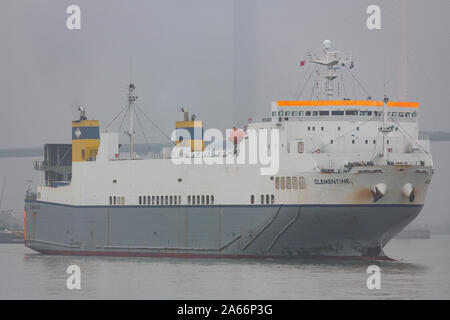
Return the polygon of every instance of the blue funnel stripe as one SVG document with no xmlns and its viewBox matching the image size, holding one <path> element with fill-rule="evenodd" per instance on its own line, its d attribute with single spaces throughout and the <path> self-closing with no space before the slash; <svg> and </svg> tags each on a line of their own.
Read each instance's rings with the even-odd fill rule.
<svg viewBox="0 0 450 320">
<path fill-rule="evenodd" d="M 99 127 L 95 126 L 93 127 L 73 127 L 72 130 L 72 138 L 73 140 L 94 139 L 99 139 L 100 136 L 99 131 Z"/>
</svg>

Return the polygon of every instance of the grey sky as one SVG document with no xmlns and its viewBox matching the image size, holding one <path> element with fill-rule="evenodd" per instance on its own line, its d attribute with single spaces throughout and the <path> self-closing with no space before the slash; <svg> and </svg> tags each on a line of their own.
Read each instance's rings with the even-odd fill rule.
<svg viewBox="0 0 450 320">
<path fill-rule="evenodd" d="M 130 59 L 133 63 L 133 80 L 137 87 L 138 105 L 149 113 L 165 132 L 169 133 L 180 116 L 179 107 L 186 106 L 205 122 L 206 127 L 230 128 L 236 116 L 260 118 L 268 114 L 271 100 L 292 99 L 300 81 L 306 78 L 306 68 L 299 68 L 299 61 L 305 58 L 308 50 L 320 51 L 323 39 L 332 39 L 334 48 L 353 55 L 355 62 L 354 72 L 374 98 L 380 99 L 385 92 L 394 100 L 398 99 L 402 53 L 402 37 L 407 36 L 408 52 L 408 71 L 407 76 L 409 100 L 421 103 L 420 129 L 425 130 L 450 130 L 449 119 L 450 114 L 448 82 L 450 42 L 450 0 L 408 0 L 408 22 L 407 35 L 401 32 L 401 0 L 326 0 L 311 1 L 289 0 L 255 0 L 255 13 L 246 15 L 236 15 L 236 0 L 167 0 L 163 1 L 69 0 L 1 0 L 0 5 L 0 95 L 2 103 L 0 110 L 0 148 L 17 147 L 34 147 L 50 142 L 70 142 L 70 121 L 77 116 L 76 107 L 80 104 L 87 105 L 89 118 L 98 118 L 104 126 L 125 106 Z M 79 32 L 66 30 L 66 7 L 72 4 L 80 5 L 82 13 L 82 28 Z M 366 26 L 366 9 L 371 3 L 381 6 L 382 30 L 369 31 Z M 143 119 L 151 142 L 164 142 L 164 137 Z M 358 86 L 348 84 L 348 92 L 359 95 Z M 449 159 L 449 150 L 439 150 L 441 159 Z M 448 181 L 443 181 L 436 189 L 448 190 Z M 253 96 L 246 96 L 245 91 L 252 92 Z M 249 90 L 238 90 L 243 86 Z"/>
</svg>

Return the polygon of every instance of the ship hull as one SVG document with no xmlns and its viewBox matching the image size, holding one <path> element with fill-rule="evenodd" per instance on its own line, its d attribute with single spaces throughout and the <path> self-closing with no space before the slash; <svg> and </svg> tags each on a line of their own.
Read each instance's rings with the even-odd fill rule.
<svg viewBox="0 0 450 320">
<path fill-rule="evenodd" d="M 388 259 L 382 249 L 392 238 L 418 215 L 424 205 L 417 204 L 285 205 L 252 205 L 163 206 L 75 206 L 36 201 L 26 201 L 26 246 L 36 251 L 47 254 L 112 256 L 128 256 L 214 258 L 319 258 Z"/>
</svg>

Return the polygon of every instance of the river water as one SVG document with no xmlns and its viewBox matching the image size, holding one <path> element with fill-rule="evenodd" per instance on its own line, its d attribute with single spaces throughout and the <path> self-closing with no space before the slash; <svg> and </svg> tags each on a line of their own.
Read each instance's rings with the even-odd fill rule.
<svg viewBox="0 0 450 320">
<path fill-rule="evenodd" d="M 437 235 L 428 240 L 406 240 L 394 239 L 386 248 L 387 255 L 398 260 L 393 262 L 305 261 L 207 259 L 133 258 L 47 256 L 36 253 L 20 244 L 0 244 L 0 299 L 7 299 L 450 299 L 450 236 Z M 69 290 L 66 286 L 67 277 L 66 270 L 69 265 L 79 265 L 81 272 L 81 290 Z M 366 283 L 368 276 L 367 267 L 374 264 L 381 268 L 381 289 L 368 290 Z"/>
</svg>

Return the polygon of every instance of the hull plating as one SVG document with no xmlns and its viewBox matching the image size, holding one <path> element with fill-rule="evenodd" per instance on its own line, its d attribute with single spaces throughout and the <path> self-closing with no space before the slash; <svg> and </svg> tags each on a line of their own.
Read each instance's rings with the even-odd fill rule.
<svg viewBox="0 0 450 320">
<path fill-rule="evenodd" d="M 77 255 L 194 257 L 253 258 L 309 258 L 324 257 L 387 259 L 382 249 L 393 237 L 419 214 L 423 205 L 415 204 L 391 205 L 387 204 L 349 205 L 274 205 L 186 206 L 154 206 L 150 207 L 134 206 L 69 206 L 36 201 L 26 201 L 26 246 L 43 253 Z"/>
</svg>

